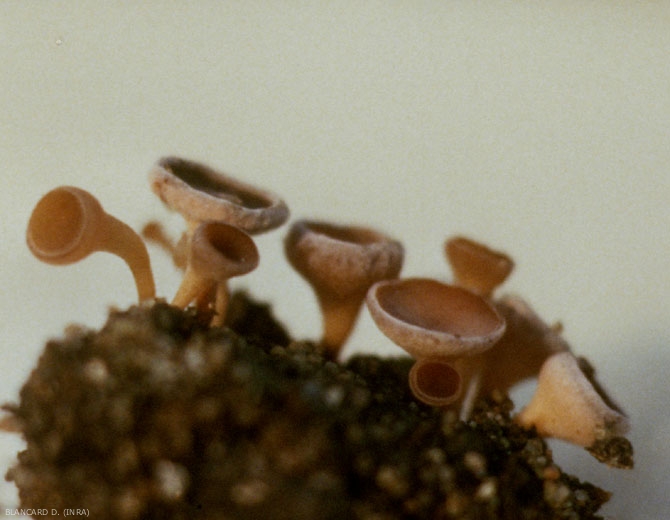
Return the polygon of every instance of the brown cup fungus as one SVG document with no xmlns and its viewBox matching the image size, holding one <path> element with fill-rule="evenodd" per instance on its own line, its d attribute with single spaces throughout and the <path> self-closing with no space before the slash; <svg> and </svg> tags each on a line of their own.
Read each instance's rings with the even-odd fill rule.
<svg viewBox="0 0 670 520">
<path fill-rule="evenodd" d="M 366 302 L 372 318 L 383 333 L 417 360 L 410 374 L 409 384 L 414 395 L 424 403 L 446 405 L 462 399 L 461 414 L 467 416 L 478 391 L 484 359 L 482 355 L 492 347 L 502 336 L 506 327 L 505 321 L 487 300 L 465 289 L 426 278 L 410 278 L 400 280 L 382 281 L 372 286 L 367 295 Z M 462 396 L 464 383 L 468 383 L 466 393 Z"/>
<path fill-rule="evenodd" d="M 262 233 L 278 227 L 286 221 L 289 215 L 289 211 L 286 205 L 279 197 L 272 193 L 232 178 L 204 164 L 176 157 L 167 157 L 159 160 L 149 174 L 151 188 L 167 206 L 181 214 L 188 221 L 190 231 L 200 222 L 211 221 L 220 221 L 239 228 L 250 234 Z"/>
<path fill-rule="evenodd" d="M 462 378 L 459 372 L 449 360 L 434 357 L 420 358 L 413 364 L 408 376 L 410 388 L 417 399 L 431 406 L 440 407 L 448 406 L 458 399 L 461 393 L 462 385 Z"/>
<path fill-rule="evenodd" d="M 517 416 L 517 421 L 525 427 L 534 426 L 540 435 L 559 438 L 584 447 L 592 447 L 597 441 L 604 441 L 625 434 L 629 427 L 628 420 L 590 380 L 579 365 L 579 361 L 571 352 L 557 352 L 546 359 L 539 373 L 537 389 L 531 401 Z"/>
<path fill-rule="evenodd" d="M 43 262 L 55 265 L 62 265 L 74 263 L 97 251 L 105 251 L 119 256 L 127 263 L 134 277 L 140 301 L 155 298 L 155 287 L 148 254 L 143 241 L 129 226 L 105 212 L 97 199 L 84 190 L 75 187 L 63 186 L 50 191 L 36 204 L 29 221 L 27 231 L 27 244 L 33 255 Z"/>
<path fill-rule="evenodd" d="M 527 379 L 537 376 L 546 359 L 557 352 L 570 351 L 570 347 L 561 334 L 561 324 L 553 325 L 546 324 L 527 302 L 517 296 L 506 295 L 492 303 L 508 324 L 505 333 L 494 349 L 487 353 L 488 370 L 486 374 L 482 390 L 489 393 L 495 389 L 506 392 L 515 385 Z"/>
<path fill-rule="evenodd" d="M 489 297 L 495 288 L 502 284 L 512 271 L 514 264 L 511 258 L 503 253 L 493 250 L 479 243 L 464 237 L 455 237 L 445 241 L 445 253 L 454 273 L 454 284 L 468 289 L 485 297 Z"/>
<path fill-rule="evenodd" d="M 173 305 L 184 308 L 195 300 L 201 306 L 208 304 L 212 291 L 216 291 L 214 308 L 215 314 L 211 325 L 221 325 L 225 319 L 228 302 L 228 282 L 230 278 L 246 274 L 255 269 L 259 262 L 258 251 L 251 237 L 243 231 L 233 226 L 219 222 L 204 222 L 195 229 L 191 238 L 186 271 L 181 284 L 172 302 Z"/>
<path fill-rule="evenodd" d="M 323 322 L 323 334 L 321 343 L 328 354 L 335 359 L 352 330 L 359 314 L 361 305 L 370 286 L 378 281 L 397 277 L 402 267 L 404 252 L 402 245 L 383 234 L 368 228 L 338 225 L 322 222 L 302 220 L 294 223 L 285 239 L 285 252 L 289 262 L 311 285 L 315 293 L 322 312 Z"/>
</svg>

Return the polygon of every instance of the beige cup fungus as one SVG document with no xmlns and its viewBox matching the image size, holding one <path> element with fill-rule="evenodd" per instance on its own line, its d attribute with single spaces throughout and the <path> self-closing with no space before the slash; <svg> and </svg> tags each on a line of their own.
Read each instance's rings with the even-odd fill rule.
<svg viewBox="0 0 670 520">
<path fill-rule="evenodd" d="M 488 392 L 495 390 L 507 392 L 515 385 L 527 379 L 536 377 L 546 359 L 557 352 L 570 351 L 570 346 L 561 334 L 560 325 L 550 325 L 544 322 L 527 302 L 515 295 L 506 295 L 492 302 L 507 324 L 507 330 L 494 349 L 487 353 L 487 371 L 482 390 Z"/>
<path fill-rule="evenodd" d="M 190 231 L 201 222 L 210 221 L 224 222 L 241 229 L 250 234 L 258 234 L 277 228 L 287 220 L 289 211 L 285 203 L 275 194 L 235 179 L 201 163 L 176 157 L 166 157 L 159 160 L 149 174 L 151 188 L 167 206 L 181 214 L 188 221 Z"/>
<path fill-rule="evenodd" d="M 468 289 L 485 297 L 490 297 L 495 288 L 502 284 L 513 270 L 514 264 L 511 258 L 504 253 L 491 249 L 484 245 L 464 237 L 454 237 L 445 242 L 445 253 L 454 273 L 454 284 Z"/>
<path fill-rule="evenodd" d="M 367 305 L 373 319 L 383 333 L 417 360 L 409 379 L 410 387 L 417 398 L 428 404 L 440 402 L 442 406 L 462 399 L 461 415 L 467 417 L 477 392 L 484 361 L 483 354 L 493 347 L 503 334 L 506 327 L 505 320 L 487 300 L 465 289 L 426 278 L 410 278 L 378 282 L 370 288 L 366 298 Z M 464 382 L 467 388 L 463 396 Z M 429 395 L 434 390 L 437 395 Z"/>
<path fill-rule="evenodd" d="M 62 265 L 74 263 L 97 251 L 109 252 L 118 256 L 126 262 L 134 277 L 140 301 L 155 298 L 155 286 L 149 258 L 146 247 L 140 237 L 126 224 L 106 213 L 96 198 L 86 191 L 76 187 L 64 186 L 55 189 L 44 195 L 35 207 L 29 220 L 27 231 L 27 244 L 33 255 L 43 262 L 55 265 Z"/>
<path fill-rule="evenodd" d="M 539 373 L 537 389 L 529 404 L 517 415 L 517 422 L 526 427 L 534 426 L 541 435 L 559 438 L 587 448 L 592 448 L 599 442 L 607 441 L 625 434 L 629 428 L 628 420 L 589 379 L 580 366 L 579 361 L 572 353 L 566 351 L 556 353 L 548 357 Z"/>
<path fill-rule="evenodd" d="M 244 275 L 255 269 L 260 261 L 258 251 L 250 236 L 243 231 L 233 226 L 219 222 L 204 222 L 195 229 L 191 237 L 186 270 L 181 284 L 172 302 L 173 305 L 184 308 L 194 301 L 207 304 L 212 291 L 215 291 L 215 314 L 211 325 L 221 325 L 225 319 L 228 302 L 228 280 L 233 277 Z"/>
<path fill-rule="evenodd" d="M 331 358 L 335 359 L 352 330 L 369 287 L 377 281 L 396 278 L 402 267 L 404 251 L 400 243 L 375 230 L 362 227 L 338 225 L 324 222 L 301 220 L 293 224 L 284 242 L 287 259 L 297 272 L 303 276 L 313 288 L 322 312 L 323 326 L 322 346 Z"/>
</svg>

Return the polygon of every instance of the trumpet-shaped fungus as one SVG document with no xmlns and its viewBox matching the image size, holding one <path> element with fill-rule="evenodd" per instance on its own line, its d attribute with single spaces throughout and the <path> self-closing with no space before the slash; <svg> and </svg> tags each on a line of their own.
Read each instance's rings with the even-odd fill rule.
<svg viewBox="0 0 670 520">
<path fill-rule="evenodd" d="M 557 352 L 546 359 L 539 373 L 537 389 L 529 404 L 519 414 L 516 419 L 522 426 L 529 427 L 534 426 L 541 435 L 559 438 L 586 447 L 592 447 L 599 441 L 610 439 L 625 434 L 629 427 L 628 419 L 613 406 L 607 397 L 599 392 L 580 367 L 578 359 L 571 352 Z"/>
<path fill-rule="evenodd" d="M 86 191 L 76 187 L 64 186 L 55 189 L 44 195 L 35 207 L 29 220 L 27 231 L 27 243 L 30 250 L 37 259 L 50 264 L 59 265 L 74 263 L 97 251 L 105 251 L 121 257 L 128 265 L 134 277 L 140 301 L 155 297 L 155 287 L 149 258 L 146 247 L 140 237 L 127 225 L 105 212 L 97 199 Z"/>
<path fill-rule="evenodd" d="M 293 224 L 285 240 L 285 253 L 290 263 L 311 285 L 316 295 L 322 312 L 323 322 L 322 344 L 331 357 L 335 358 L 351 332 L 359 314 L 361 305 L 370 286 L 380 280 L 396 278 L 402 267 L 404 251 L 400 243 L 379 232 L 363 227 L 337 225 L 324 222 L 301 220 Z"/>
<path fill-rule="evenodd" d="M 172 305 L 184 308 L 194 300 L 206 301 L 211 291 L 216 289 L 215 306 L 215 315 L 212 321 L 212 325 L 221 325 L 225 318 L 228 302 L 228 279 L 245 274 L 255 269 L 259 261 L 258 251 L 250 236 L 238 228 L 219 222 L 204 222 L 195 229 L 190 241 L 186 271 L 181 284 L 173 300 Z"/>
<path fill-rule="evenodd" d="M 495 288 L 502 284 L 512 271 L 514 264 L 511 258 L 504 253 L 492 250 L 484 245 L 464 237 L 454 237 L 445 242 L 445 252 L 455 277 L 454 284 L 463 287 L 488 298 Z"/>
<path fill-rule="evenodd" d="M 492 302 L 507 324 L 505 333 L 496 346 L 487 353 L 487 369 L 481 390 L 488 392 L 495 390 L 506 392 L 516 384 L 532 377 L 536 377 L 546 359 L 553 354 L 563 351 L 570 351 L 570 347 L 561 334 L 559 325 L 550 326 L 535 312 L 529 304 L 518 296 L 507 295 Z"/>
</svg>

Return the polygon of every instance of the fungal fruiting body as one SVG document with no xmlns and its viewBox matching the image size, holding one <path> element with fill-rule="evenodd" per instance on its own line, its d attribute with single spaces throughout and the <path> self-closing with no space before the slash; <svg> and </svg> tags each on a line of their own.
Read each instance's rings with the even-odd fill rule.
<svg viewBox="0 0 670 520">
<path fill-rule="evenodd" d="M 396 278 L 402 267 L 404 252 L 402 245 L 383 234 L 369 228 L 341 225 L 324 222 L 301 220 L 293 224 L 284 242 L 286 257 L 295 270 L 303 276 L 313 288 L 322 312 L 323 326 L 322 345 L 332 358 L 336 358 L 343 344 L 349 336 L 354 326 L 367 291 L 372 284 L 380 280 Z"/>
<path fill-rule="evenodd" d="M 503 392 L 509 391 L 514 385 L 532 377 L 536 377 L 546 359 L 554 353 L 566 351 L 570 351 L 570 347 L 561 335 L 559 326 L 551 326 L 544 322 L 527 302 L 515 295 L 505 295 L 492 302 L 507 324 L 506 331 L 494 349 L 488 353 L 487 369 L 481 390 L 489 392 L 497 389 Z"/>
<path fill-rule="evenodd" d="M 487 365 L 482 391 L 500 390 L 506 392 L 517 383 L 532 377 L 538 377 L 537 388 L 530 402 L 516 417 L 516 421 L 525 427 L 535 427 L 542 436 L 558 438 L 585 447 L 600 460 L 617 467 L 630 467 L 632 460 L 624 449 L 621 456 L 601 453 L 608 451 L 607 444 L 622 441 L 621 436 L 629 430 L 629 420 L 611 400 L 591 375 L 587 375 L 582 365 L 560 333 L 560 326 L 546 324 L 525 301 L 516 296 L 504 296 L 494 303 L 508 324 L 507 331 L 496 347 L 487 354 Z"/>
<path fill-rule="evenodd" d="M 176 245 L 172 245 L 159 226 L 150 226 L 144 233 L 172 254 L 173 262 L 180 268 L 186 267 L 185 279 L 174 300 L 174 305 L 185 306 L 195 297 L 186 300 L 193 290 L 195 271 L 190 265 L 194 260 L 194 251 L 201 249 L 206 240 L 201 237 L 197 239 L 201 244 L 194 244 L 195 233 L 201 224 L 207 223 L 207 232 L 215 243 L 210 244 L 209 250 L 221 252 L 219 256 L 226 257 L 243 244 L 248 256 L 243 263 L 246 270 L 255 260 L 252 269 L 258 264 L 258 252 L 248 235 L 263 233 L 279 227 L 288 219 L 289 211 L 283 200 L 273 193 L 233 178 L 202 163 L 177 157 L 166 157 L 159 160 L 149 173 L 149 180 L 152 191 L 171 209 L 180 213 L 187 222 L 187 228 Z M 215 308 L 216 314 L 212 321 L 212 325 L 221 325 L 225 319 L 225 311 L 228 291 L 226 283 L 219 283 L 217 287 Z M 198 294 L 200 308 L 206 305 L 208 298 L 206 291 Z M 240 234 L 235 234 L 232 229 L 218 228 L 212 223 L 220 223 L 240 230 Z M 201 280 L 198 285 L 206 285 L 199 273 Z M 225 263 L 230 264 L 232 259 L 227 258 Z M 232 241 L 229 245 L 224 244 L 225 240 Z M 250 252 L 252 244 L 255 252 Z"/>
<path fill-rule="evenodd" d="M 418 359 L 412 366 L 408 375 L 409 386 L 416 398 L 430 406 L 445 407 L 455 402 L 461 396 L 463 378 L 449 358 L 431 357 Z"/>
<path fill-rule="evenodd" d="M 126 262 L 134 277 L 140 302 L 155 297 L 155 286 L 149 258 L 146 248 L 140 237 L 127 225 L 105 212 L 97 199 L 86 191 L 76 187 L 64 186 L 55 189 L 44 195 L 34 208 L 28 224 L 27 233 L 27 244 L 33 255 L 43 262 L 56 265 L 75 263 L 96 251 L 105 251 L 119 256 Z"/>
<path fill-rule="evenodd" d="M 491 349 L 504 333 L 506 326 L 505 321 L 491 304 L 480 296 L 462 288 L 425 278 L 410 278 L 378 282 L 370 288 L 366 298 L 367 305 L 373 319 L 383 333 L 417 360 L 410 374 L 409 383 L 415 396 L 428 404 L 439 403 L 445 405 L 462 400 L 462 415 L 468 416 L 476 395 L 485 358 L 484 353 Z"/>
<path fill-rule="evenodd" d="M 586 447 L 593 446 L 596 442 L 625 434 L 629 427 L 628 419 L 618 410 L 608 404 L 610 398 L 598 392 L 581 368 L 578 360 L 570 351 L 554 353 L 543 364 L 538 377 L 537 389 L 529 404 L 516 416 L 519 423 L 527 427 L 534 426 L 541 435 L 556 437 Z"/>
<path fill-rule="evenodd" d="M 454 273 L 454 284 L 468 289 L 478 294 L 489 297 L 495 288 L 502 284 L 512 271 L 514 266 L 512 259 L 504 253 L 494 250 L 475 241 L 464 237 L 449 238 L 445 243 L 445 253 Z"/>
<path fill-rule="evenodd" d="M 187 221 L 191 230 L 200 222 L 209 221 L 224 222 L 239 228 L 250 234 L 262 233 L 273 229 L 283 224 L 289 216 L 289 211 L 285 203 L 275 194 L 235 179 L 204 164 L 177 157 L 166 157 L 159 160 L 149 174 L 150 187 L 167 206 L 181 214 Z"/>
<path fill-rule="evenodd" d="M 228 302 L 228 279 L 248 273 L 257 267 L 259 260 L 259 254 L 251 237 L 243 231 L 233 226 L 219 222 L 204 222 L 195 229 L 191 238 L 186 270 L 181 284 L 173 300 L 173 305 L 183 308 L 196 299 L 200 302 L 199 307 L 206 306 L 211 293 L 215 291 L 214 316 L 211 325 L 221 325 L 225 319 Z"/>
</svg>

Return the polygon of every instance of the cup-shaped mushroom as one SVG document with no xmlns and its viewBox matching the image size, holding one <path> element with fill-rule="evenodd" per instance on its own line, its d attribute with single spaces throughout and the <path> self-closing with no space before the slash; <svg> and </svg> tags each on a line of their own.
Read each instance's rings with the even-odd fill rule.
<svg viewBox="0 0 670 520">
<path fill-rule="evenodd" d="M 465 289 L 427 278 L 409 278 L 377 282 L 371 287 L 367 295 L 366 301 L 372 317 L 378 327 L 386 336 L 416 359 L 437 357 L 446 358 L 455 358 L 480 354 L 492 347 L 504 333 L 506 326 L 505 320 L 487 300 Z"/>
<path fill-rule="evenodd" d="M 445 407 L 455 402 L 460 398 L 462 386 L 462 376 L 452 363 L 442 358 L 421 358 L 414 363 L 409 373 L 409 386 L 415 397 L 426 404 L 437 407 Z"/>
<path fill-rule="evenodd" d="M 572 353 L 565 351 L 553 354 L 545 361 L 539 374 L 537 388 L 530 402 L 519 414 L 516 419 L 524 427 L 535 426 L 540 435 L 559 438 L 584 447 L 591 447 L 598 441 L 622 435 L 627 431 L 629 426 L 627 418 L 616 409 L 608 404 L 609 398 L 599 392 L 582 370 L 577 359 Z"/>
<path fill-rule="evenodd" d="M 506 331 L 494 349 L 486 354 L 488 367 L 483 386 L 485 393 L 495 389 L 505 392 L 521 381 L 538 375 L 545 360 L 553 354 L 563 351 L 569 351 L 570 347 L 561 334 L 560 325 L 549 325 L 540 317 L 526 301 L 517 296 L 506 295 L 492 303 L 506 321 Z"/>
<path fill-rule="evenodd" d="M 404 251 L 400 243 L 377 231 L 364 227 L 341 225 L 315 221 L 301 220 L 293 224 L 285 240 L 285 253 L 290 263 L 299 274 L 305 278 L 314 290 L 322 312 L 323 324 L 322 344 L 329 356 L 335 358 L 354 327 L 367 291 L 374 282 L 397 277 L 402 267 Z"/>
<path fill-rule="evenodd" d="M 260 261 L 258 251 L 251 237 L 239 228 L 219 222 L 204 222 L 195 229 L 191 237 L 186 269 L 182 282 L 172 302 L 173 305 L 184 308 L 195 300 L 205 299 L 216 287 L 215 316 L 211 324 L 218 325 L 223 324 L 228 304 L 228 280 L 233 277 L 244 275 L 255 269 Z"/>
<path fill-rule="evenodd" d="M 167 206 L 181 214 L 193 229 L 199 222 L 210 221 L 221 221 L 239 228 L 250 234 L 257 234 L 277 228 L 286 221 L 289 215 L 289 211 L 286 205 L 277 195 L 230 177 L 204 164 L 176 157 L 167 157 L 159 160 L 149 174 L 151 188 Z"/>
<path fill-rule="evenodd" d="M 185 269 L 186 265 L 188 235 L 185 231 L 179 240 L 175 244 L 165 231 L 162 224 L 156 221 L 148 221 L 141 230 L 142 237 L 149 242 L 153 243 L 158 246 L 170 255 L 175 266 L 180 269 Z"/>
<path fill-rule="evenodd" d="M 453 272 L 455 285 L 461 286 L 488 298 L 495 288 L 502 284 L 512 271 L 514 265 L 512 259 L 504 253 L 493 250 L 475 241 L 462 237 L 455 237 L 445 241 L 445 252 Z"/>
<path fill-rule="evenodd" d="M 42 197 L 35 207 L 29 220 L 26 237 L 28 246 L 33 255 L 43 262 L 55 265 L 62 265 L 74 263 L 97 251 L 104 251 L 117 255 L 127 263 L 134 277 L 140 301 L 155 297 L 155 286 L 149 258 L 146 247 L 138 234 L 127 225 L 105 212 L 97 199 L 86 191 L 76 187 L 62 186 L 51 191 Z"/>
</svg>

